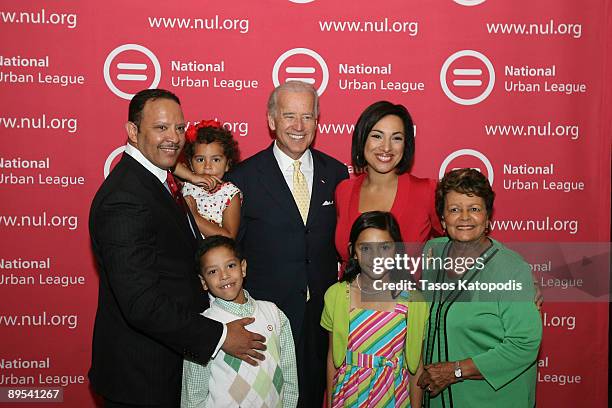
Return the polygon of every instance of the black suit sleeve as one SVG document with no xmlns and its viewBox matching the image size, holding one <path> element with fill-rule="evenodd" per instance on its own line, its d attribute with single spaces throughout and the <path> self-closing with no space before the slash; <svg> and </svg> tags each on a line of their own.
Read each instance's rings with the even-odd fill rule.
<svg viewBox="0 0 612 408">
<path fill-rule="evenodd" d="M 341 168 L 339 170 L 340 177 L 336 185 L 340 183 L 342 181 L 349 178 L 349 174 L 348 169 L 345 165 L 341 164 L 340 163 Z"/>
<path fill-rule="evenodd" d="M 174 258 L 171 249 L 167 249 L 168 253 L 159 254 L 159 223 L 169 221 L 154 219 L 149 207 L 133 195 L 123 192 L 118 192 L 110 195 L 101 205 L 95 215 L 96 234 L 94 244 L 98 247 L 96 251 L 105 274 L 106 283 L 109 287 L 123 317 L 130 326 L 180 353 L 200 362 L 208 361 L 219 341 L 223 330 L 222 324 L 199 315 L 189 304 L 193 291 L 185 273 L 185 279 L 170 270 L 174 261 L 178 269 L 190 265 L 181 265 L 182 260 L 180 256 Z M 165 265 L 162 257 L 168 258 Z"/>
</svg>

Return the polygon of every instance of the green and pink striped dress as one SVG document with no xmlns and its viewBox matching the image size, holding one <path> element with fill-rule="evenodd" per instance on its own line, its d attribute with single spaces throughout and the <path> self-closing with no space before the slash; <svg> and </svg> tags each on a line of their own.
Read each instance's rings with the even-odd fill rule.
<svg viewBox="0 0 612 408">
<path fill-rule="evenodd" d="M 397 304 L 393 312 L 388 312 L 355 308 L 350 311 L 348 346 L 345 361 L 338 370 L 334 379 L 334 386 L 332 396 L 332 408 L 349 407 L 360 408 L 405 407 L 409 407 L 408 380 L 409 373 L 404 364 L 404 350 L 406 339 L 406 320 L 407 306 L 402 304 Z"/>
</svg>

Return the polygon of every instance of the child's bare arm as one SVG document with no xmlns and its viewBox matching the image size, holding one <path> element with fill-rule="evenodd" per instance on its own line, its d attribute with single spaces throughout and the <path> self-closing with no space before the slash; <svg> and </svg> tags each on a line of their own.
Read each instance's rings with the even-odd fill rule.
<svg viewBox="0 0 612 408">
<path fill-rule="evenodd" d="M 191 196 L 184 196 L 185 200 L 196 222 L 198 229 L 204 236 L 221 235 L 228 237 L 233 238 L 237 235 L 240 217 L 240 197 L 235 197 L 231 200 L 230 204 L 223 213 L 223 223 L 224 227 L 221 227 L 207 219 L 201 216 L 197 209 L 197 205 L 194 198 Z M 231 226 L 225 227 L 225 213 L 233 206 L 237 207 L 237 211 L 235 208 L 231 211 L 238 213 L 237 220 L 239 220 L 232 225 L 235 215 L 231 217 L 233 221 L 229 221 Z"/>
<path fill-rule="evenodd" d="M 175 167 L 173 174 L 184 180 L 188 181 L 192 184 L 199 186 L 208 190 L 212 190 L 223 181 L 214 176 L 204 175 L 200 175 L 193 173 L 183 162 L 178 162 Z"/>
<path fill-rule="evenodd" d="M 183 180 L 186 180 L 191 182 L 191 177 L 194 173 L 183 163 L 184 162 L 178 161 L 173 172 L 174 175 L 177 176 Z"/>
<path fill-rule="evenodd" d="M 222 217 L 222 223 L 223 227 L 229 235 L 230 237 L 235 239 L 238 233 L 240 224 L 241 210 L 241 205 L 240 194 L 236 194 L 231 200 L 229 204 L 224 211 Z"/>
<path fill-rule="evenodd" d="M 423 372 L 423 362 L 421 358 L 417 371 L 414 375 L 410 375 L 409 382 L 409 392 L 410 404 L 411 408 L 422 408 L 423 390 L 418 384 L 418 380 Z"/>
</svg>

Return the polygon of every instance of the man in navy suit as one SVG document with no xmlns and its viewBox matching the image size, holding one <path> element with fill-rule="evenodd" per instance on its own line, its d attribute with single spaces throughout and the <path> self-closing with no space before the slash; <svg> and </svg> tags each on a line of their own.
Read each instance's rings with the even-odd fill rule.
<svg viewBox="0 0 612 408">
<path fill-rule="evenodd" d="M 264 357 L 255 350 L 262 349 L 264 337 L 247 331 L 244 326 L 253 322 L 250 318 L 238 320 L 224 325 L 200 315 L 208 303 L 197 275 L 195 254 L 199 235 L 195 222 L 176 190 L 176 184 L 168 171 L 174 167 L 185 142 L 185 125 L 179 99 L 170 92 L 158 89 L 140 91 L 130 102 L 127 125 L 128 143 L 123 157 L 99 189 L 92 203 L 89 223 L 92 246 L 99 268 L 100 277 L 99 296 L 93 338 L 92 361 L 89 377 L 94 390 L 104 398 L 106 407 L 178 407 L 180 402 L 182 363 L 184 357 L 204 364 L 221 348 L 227 353 L 253 364 Z"/>
<path fill-rule="evenodd" d="M 348 177 L 347 167 L 328 155 L 311 148 L 316 133 L 318 113 L 318 95 L 311 85 L 296 81 L 289 81 L 276 88 L 270 96 L 268 103 L 268 125 L 276 137 L 272 145 L 239 164 L 227 177 L 242 190 L 244 197 L 240 229 L 238 239 L 245 257 L 250 264 L 246 286 L 254 298 L 271 301 L 277 304 L 289 318 L 296 345 L 300 396 L 299 407 L 321 407 L 323 399 L 328 341 L 327 333 L 320 326 L 324 294 L 327 288 L 337 280 L 337 256 L 334 244 L 336 209 L 334 202 L 334 192 L 337 184 Z M 304 195 L 309 203 L 303 205 Z"/>
</svg>

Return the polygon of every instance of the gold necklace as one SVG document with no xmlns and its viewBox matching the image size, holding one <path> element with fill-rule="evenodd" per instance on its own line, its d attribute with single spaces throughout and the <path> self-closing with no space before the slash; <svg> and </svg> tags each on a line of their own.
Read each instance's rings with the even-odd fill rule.
<svg viewBox="0 0 612 408">
<path fill-rule="evenodd" d="M 371 295 L 373 294 L 377 294 L 379 292 L 376 290 L 373 292 L 369 292 L 362 289 L 359 282 L 360 274 L 356 277 L 357 288 L 358 287 L 360 291 L 360 292 Z"/>
</svg>

